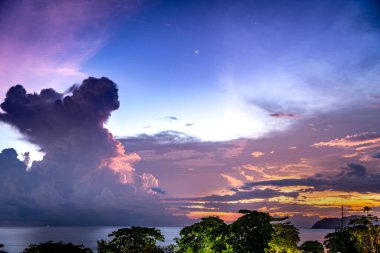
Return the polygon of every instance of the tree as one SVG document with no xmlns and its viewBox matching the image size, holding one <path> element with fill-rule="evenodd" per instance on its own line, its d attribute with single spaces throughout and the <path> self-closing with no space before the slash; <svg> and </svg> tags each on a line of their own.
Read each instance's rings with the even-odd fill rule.
<svg viewBox="0 0 380 253">
<path fill-rule="evenodd" d="M 178 252 L 195 253 L 214 253 L 231 252 L 230 247 L 227 242 L 229 234 L 229 230 L 228 225 L 225 224 L 223 220 L 216 216 L 209 216 L 211 217 L 202 218 L 200 222 L 183 228 L 180 232 L 180 238 L 176 240 L 179 247 Z"/>
<path fill-rule="evenodd" d="M 366 206 L 363 208 L 363 212 L 367 214 L 368 217 L 369 213 L 372 209 L 370 207 Z"/>
<path fill-rule="evenodd" d="M 306 241 L 300 246 L 300 250 L 303 252 L 308 253 L 324 253 L 324 249 L 323 244 L 317 241 Z"/>
<path fill-rule="evenodd" d="M 275 222 L 272 224 L 274 231 L 272 234 L 272 238 L 269 243 L 269 248 L 265 249 L 265 253 L 298 253 L 299 251 L 297 244 L 300 240 L 299 236 L 299 232 L 297 228 L 289 222 L 281 223 L 278 221 L 282 221 L 288 218 L 288 217 L 280 219 L 273 218 Z"/>
<path fill-rule="evenodd" d="M 57 242 L 47 241 L 49 242 L 38 244 L 39 245 L 33 244 L 29 245 L 29 247 L 25 248 L 23 252 L 24 253 L 53 253 L 51 252 L 58 253 L 92 253 L 92 250 L 88 248 L 84 248 L 84 246 L 82 245 L 75 245 L 71 243 Z"/>
<path fill-rule="evenodd" d="M 240 210 L 239 212 L 244 215 L 231 224 L 231 234 L 229 240 L 229 244 L 231 244 L 234 253 L 264 253 L 266 248 L 268 248 L 274 232 L 271 222 L 273 219 L 268 213 L 258 212 L 259 211 Z"/>
<path fill-rule="evenodd" d="M 351 220 L 349 223 L 348 231 L 350 232 L 351 237 L 355 238 L 355 246 L 358 251 L 364 253 L 378 253 L 380 250 L 380 226 L 375 224 L 379 222 L 379 218 L 376 216 L 369 215 L 362 217 Z"/>
<path fill-rule="evenodd" d="M 162 247 L 163 253 L 174 253 L 178 252 L 178 246 L 173 244 L 172 244 Z"/>
<path fill-rule="evenodd" d="M 335 232 L 327 234 L 325 237 L 324 246 L 328 249 L 330 253 L 360 253 L 356 248 L 355 246 L 356 242 L 356 238 L 352 237 L 350 231 L 346 228 L 336 228 Z"/>
<path fill-rule="evenodd" d="M 152 228 L 140 227 L 136 227 L 132 226 L 131 228 L 123 228 L 112 232 L 109 236 L 114 238 L 110 241 L 102 240 L 98 241 L 98 253 L 137 253 L 141 252 L 150 253 L 160 253 L 165 251 L 162 248 L 156 245 L 157 241 L 164 241 L 164 237 L 158 229 Z"/>
<path fill-rule="evenodd" d="M 106 240 L 99 240 L 98 239 L 97 244 L 98 253 L 112 253 L 116 251 L 116 247 L 113 245 L 112 245 L 110 241 Z"/>
</svg>

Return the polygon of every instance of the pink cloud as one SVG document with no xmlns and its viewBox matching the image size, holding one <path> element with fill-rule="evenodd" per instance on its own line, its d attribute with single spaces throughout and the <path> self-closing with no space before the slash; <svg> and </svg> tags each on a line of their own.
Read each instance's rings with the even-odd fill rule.
<svg viewBox="0 0 380 253">
<path fill-rule="evenodd" d="M 259 158 L 265 155 L 266 154 L 260 151 L 255 151 L 251 153 L 251 157 L 252 156 L 256 158 Z"/>
<path fill-rule="evenodd" d="M 379 133 L 371 132 L 366 132 L 362 133 L 353 135 L 349 135 L 343 138 L 331 140 L 332 141 L 322 142 L 316 143 L 311 146 L 315 147 L 322 147 L 326 146 L 333 147 L 356 147 L 380 142 L 380 135 Z"/>
<path fill-rule="evenodd" d="M 243 181 L 229 175 L 225 174 L 221 173 L 223 174 L 220 174 L 222 177 L 226 179 L 229 185 L 230 186 L 235 187 L 243 185 Z"/>
</svg>

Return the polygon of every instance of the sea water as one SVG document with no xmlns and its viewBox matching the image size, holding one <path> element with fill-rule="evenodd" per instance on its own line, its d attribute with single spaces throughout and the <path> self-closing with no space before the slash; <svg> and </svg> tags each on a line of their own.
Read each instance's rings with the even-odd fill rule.
<svg viewBox="0 0 380 253">
<path fill-rule="evenodd" d="M 112 232 L 120 228 L 121 227 L 2 227 L 0 230 L 0 243 L 5 244 L 3 250 L 10 253 L 17 253 L 22 252 L 24 248 L 31 244 L 36 244 L 49 241 L 50 240 L 56 242 L 62 241 L 63 242 L 70 242 L 74 244 L 81 244 L 92 249 L 95 253 L 97 249 L 97 240 L 105 239 L 109 239 L 108 235 Z M 308 240 L 316 240 L 323 242 L 325 235 L 334 231 L 330 229 L 300 229 L 300 234 L 301 242 Z M 165 237 L 165 242 L 161 245 L 168 245 L 174 243 L 174 238 L 179 236 L 180 227 L 159 227 L 162 233 Z"/>
</svg>

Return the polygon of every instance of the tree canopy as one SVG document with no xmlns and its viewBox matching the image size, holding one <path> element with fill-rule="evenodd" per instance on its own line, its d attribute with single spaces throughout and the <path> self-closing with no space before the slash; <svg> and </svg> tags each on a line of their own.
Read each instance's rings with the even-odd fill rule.
<svg viewBox="0 0 380 253">
<path fill-rule="evenodd" d="M 24 249 L 23 253 L 53 253 L 51 252 L 58 253 L 92 253 L 92 249 L 86 248 L 82 245 L 75 245 L 71 243 L 57 242 L 47 241 L 49 242 L 38 244 L 39 245 L 33 244 L 29 245 L 26 249 Z"/>
<path fill-rule="evenodd" d="M 202 218 L 200 222 L 183 228 L 180 232 L 180 237 L 177 241 L 179 248 L 179 252 L 188 252 L 211 253 L 216 253 L 229 252 L 230 247 L 227 241 L 229 236 L 229 226 L 222 221 L 219 217 L 213 216 L 208 217 Z"/>
<path fill-rule="evenodd" d="M 302 252 L 309 253 L 324 253 L 324 249 L 323 244 L 317 241 L 305 241 L 305 242 L 301 244 L 300 249 Z"/>
<path fill-rule="evenodd" d="M 241 210 L 238 212 L 245 214 L 239 218 L 231 224 L 231 231 L 230 242 L 233 248 L 235 253 L 264 253 L 270 241 L 271 241 L 274 230 L 271 224 L 272 218 L 268 213 L 259 212 L 257 211 Z"/>
<path fill-rule="evenodd" d="M 268 245 L 269 247 L 264 251 L 267 253 L 298 253 L 299 251 L 297 244 L 300 240 L 299 235 L 299 230 L 293 225 L 289 222 L 281 223 L 284 219 L 275 219 L 275 221 L 272 225 L 274 230 L 272 234 L 272 238 Z"/>
<path fill-rule="evenodd" d="M 379 218 L 375 216 L 368 214 L 370 209 L 364 207 L 364 212 L 368 212 L 366 216 L 359 217 L 350 221 L 347 227 L 336 229 L 335 233 L 331 233 L 326 236 L 325 245 L 332 253 L 338 252 L 345 253 L 378 253 L 380 250 L 380 233 Z"/>
<path fill-rule="evenodd" d="M 157 242 L 164 241 L 164 237 L 161 233 L 161 231 L 155 228 L 137 227 L 133 226 L 129 228 L 123 228 L 112 232 L 109 236 L 114 238 L 111 241 L 103 240 L 98 241 L 98 252 L 101 253 L 140 253 L 138 252 L 155 253 L 170 252 L 170 247 L 164 248 L 157 246 Z"/>
</svg>

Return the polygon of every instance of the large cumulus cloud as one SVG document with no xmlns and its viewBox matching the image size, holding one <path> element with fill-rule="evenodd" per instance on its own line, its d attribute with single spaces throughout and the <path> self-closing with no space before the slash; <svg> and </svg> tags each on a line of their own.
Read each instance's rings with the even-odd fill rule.
<svg viewBox="0 0 380 253">
<path fill-rule="evenodd" d="M 73 86 L 66 93 L 59 93 L 52 89 L 46 89 L 38 93 L 28 93 L 20 84 L 10 88 L 1 107 L 0 120 L 16 128 L 30 142 L 39 146 L 45 155 L 42 161 L 35 161 L 28 170 L 25 163 L 19 160 L 13 149 L 3 151 L 0 156 L 0 175 L 4 180 L 0 187 L 2 201 L 5 205 L 0 214 L 7 223 L 89 224 L 166 224 L 173 222 L 160 203 L 158 195 L 160 194 L 158 180 L 150 173 L 140 173 L 133 168 L 133 164 L 141 160 L 137 153 L 127 154 L 124 147 L 104 126 L 112 111 L 119 109 L 118 90 L 116 84 L 104 77 L 99 79 L 90 77 L 80 85 Z"/>
</svg>

